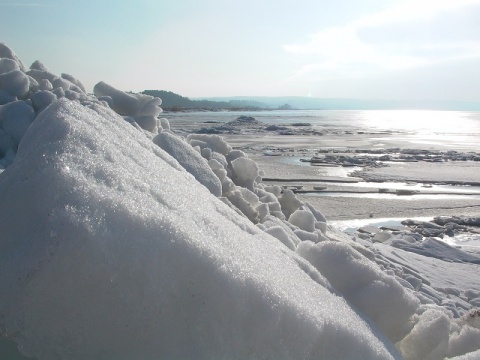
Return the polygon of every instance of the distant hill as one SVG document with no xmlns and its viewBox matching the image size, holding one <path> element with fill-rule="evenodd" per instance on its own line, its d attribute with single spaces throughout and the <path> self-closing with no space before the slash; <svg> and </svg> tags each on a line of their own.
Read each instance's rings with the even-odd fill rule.
<svg viewBox="0 0 480 360">
<path fill-rule="evenodd" d="M 204 100 L 217 101 L 256 101 L 264 104 L 268 107 L 274 109 L 281 108 L 285 103 L 296 109 L 314 109 L 337 110 L 372 110 L 395 109 L 414 109 L 437 110 L 480 111 L 480 102 L 444 101 L 410 100 L 379 100 L 357 99 L 336 99 L 288 96 L 284 97 L 250 97 L 241 96 L 237 97 L 213 97 L 203 98 Z"/>
<path fill-rule="evenodd" d="M 226 109 L 230 110 L 253 109 L 262 109 L 269 108 L 269 106 L 263 103 L 254 100 L 244 99 L 231 99 L 218 101 L 206 99 L 193 100 L 170 91 L 160 90 L 146 90 L 141 93 L 157 97 L 162 98 L 162 108 L 166 110 L 178 111 L 192 109 Z"/>
<path fill-rule="evenodd" d="M 379 100 L 357 99 L 334 99 L 291 96 L 277 97 L 250 97 L 246 96 L 226 97 L 217 97 L 197 98 L 191 99 L 169 91 L 161 90 L 146 90 L 142 93 L 161 98 L 162 100 L 162 109 L 167 110 L 178 111 L 195 109 L 216 110 L 222 109 L 229 110 L 260 110 L 267 109 L 271 110 L 278 109 L 289 110 L 287 109 L 344 110 L 372 110 L 395 109 L 414 109 L 439 110 L 480 111 L 480 102 L 442 101 L 408 100 Z"/>
</svg>

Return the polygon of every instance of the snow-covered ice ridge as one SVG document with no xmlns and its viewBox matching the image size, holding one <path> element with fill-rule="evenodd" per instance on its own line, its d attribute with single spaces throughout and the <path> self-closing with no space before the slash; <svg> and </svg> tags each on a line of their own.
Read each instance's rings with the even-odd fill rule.
<svg viewBox="0 0 480 360">
<path fill-rule="evenodd" d="M 193 134 L 184 139 L 169 130 L 168 119 L 159 119 L 161 99 L 122 92 L 100 81 L 90 96 L 79 81 L 70 75 L 56 76 L 37 60 L 28 71 L 11 49 L 0 44 L 0 154 L 3 171 L 0 175 L 0 344 L 15 344 L 21 354 L 39 359 L 177 359 L 440 359 L 444 358 L 475 359 L 480 356 L 480 313 L 471 306 L 480 296 L 480 286 L 466 282 L 469 272 L 478 273 L 478 264 L 452 263 L 448 273 L 458 276 L 459 287 L 451 284 L 449 293 L 437 291 L 429 277 L 445 264 L 401 250 L 356 239 L 330 228 L 321 212 L 279 187 L 264 185 L 256 163 L 215 135 Z M 424 284 L 431 289 L 430 297 L 418 291 Z M 452 293 L 456 300 L 444 306 Z"/>
</svg>

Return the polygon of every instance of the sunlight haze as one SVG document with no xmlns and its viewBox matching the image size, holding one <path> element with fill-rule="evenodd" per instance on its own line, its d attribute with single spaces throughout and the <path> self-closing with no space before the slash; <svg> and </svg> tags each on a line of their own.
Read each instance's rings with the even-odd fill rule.
<svg viewBox="0 0 480 360">
<path fill-rule="evenodd" d="M 477 102 L 480 91 L 480 26 L 477 20 L 480 16 L 480 0 L 359 0 L 322 1 L 314 0 L 286 1 L 253 1 L 209 0 L 117 1 L 1 0 L 0 8 L 3 15 L 0 24 L 1 41 L 15 50 L 28 66 L 38 59 L 55 73 L 65 72 L 82 79 L 89 92 L 101 80 L 126 91 L 140 91 L 148 89 L 164 89 L 190 97 L 229 96 L 301 96 L 319 98 L 338 98 L 439 101 L 444 100 Z"/>
</svg>

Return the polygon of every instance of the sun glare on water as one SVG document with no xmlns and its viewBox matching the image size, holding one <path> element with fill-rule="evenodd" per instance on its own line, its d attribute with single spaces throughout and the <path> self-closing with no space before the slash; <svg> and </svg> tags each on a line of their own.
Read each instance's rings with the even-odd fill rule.
<svg viewBox="0 0 480 360">
<path fill-rule="evenodd" d="M 397 130 L 414 133 L 427 134 L 470 134 L 479 131 L 480 125 L 479 121 L 468 117 L 469 113 L 464 112 L 450 111 L 414 110 L 379 110 L 377 111 L 366 111 L 362 114 L 364 123 L 366 127 L 370 127 L 387 130 Z"/>
</svg>

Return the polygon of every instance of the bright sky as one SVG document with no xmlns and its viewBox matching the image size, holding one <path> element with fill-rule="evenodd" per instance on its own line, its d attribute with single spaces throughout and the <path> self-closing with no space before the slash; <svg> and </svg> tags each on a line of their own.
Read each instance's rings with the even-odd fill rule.
<svg viewBox="0 0 480 360">
<path fill-rule="evenodd" d="M 213 96 L 276 96 L 289 95 L 331 98 L 451 100 L 480 101 L 480 0 L 220 0 L 0 0 L 0 40 L 12 48 L 27 66 L 38 59 L 57 74 L 68 73 L 80 79 L 90 92 L 96 83 L 102 80 L 122 90 L 165 89 L 190 97 Z"/>
</svg>

